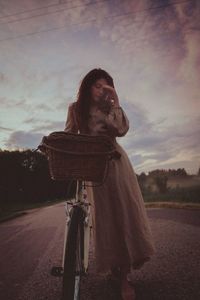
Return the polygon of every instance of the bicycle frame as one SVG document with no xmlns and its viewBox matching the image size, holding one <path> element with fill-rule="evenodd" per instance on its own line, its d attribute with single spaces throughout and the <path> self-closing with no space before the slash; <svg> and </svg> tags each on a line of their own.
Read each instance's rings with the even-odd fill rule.
<svg viewBox="0 0 200 300">
<path fill-rule="evenodd" d="M 91 208 L 91 204 L 89 203 L 86 189 L 85 184 L 84 182 L 78 181 L 77 182 L 76 193 L 75 198 L 66 201 L 65 208 L 66 217 L 65 234 L 63 252 L 62 266 L 64 270 L 64 263 L 66 244 L 68 233 L 69 225 L 71 220 L 72 212 L 73 209 L 78 206 L 79 207 L 84 211 L 84 243 L 82 246 L 84 249 L 84 258 L 82 266 L 83 266 L 83 273 L 86 273 L 88 268 L 89 258 L 89 252 L 90 234 L 92 226 Z"/>
</svg>

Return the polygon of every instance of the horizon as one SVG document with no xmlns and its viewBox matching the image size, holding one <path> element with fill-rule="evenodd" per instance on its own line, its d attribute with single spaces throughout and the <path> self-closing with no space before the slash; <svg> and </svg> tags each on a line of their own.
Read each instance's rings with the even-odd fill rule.
<svg viewBox="0 0 200 300">
<path fill-rule="evenodd" d="M 199 174 L 200 166 L 198 169 L 197 173 L 188 173 L 186 169 L 186 168 L 182 167 L 184 168 L 180 168 L 172 169 L 174 168 L 165 169 L 159 168 L 161 169 L 153 169 L 150 171 L 143 171 L 139 173 L 135 172 L 137 175 L 141 175 L 143 172 L 146 176 L 150 175 L 148 174 L 154 171 L 162 171 L 167 172 L 172 171 L 185 170 L 187 175 L 198 176 L 200 176 Z M 4 149 L 4 150 L 0 148 L 0 152 L 8 151 L 9 152 L 16 152 L 14 151 L 19 152 L 17 151 L 21 152 L 30 151 L 34 152 L 37 150 L 35 149 L 28 148 L 24 149 L 16 149 L 12 150 Z M 177 176 L 179 175 L 174 175 Z M 180 176 L 182 176 L 181 174 Z"/>
</svg>

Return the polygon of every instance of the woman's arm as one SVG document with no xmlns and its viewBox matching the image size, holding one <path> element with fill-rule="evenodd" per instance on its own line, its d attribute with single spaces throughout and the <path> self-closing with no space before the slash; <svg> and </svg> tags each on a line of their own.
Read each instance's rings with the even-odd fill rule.
<svg viewBox="0 0 200 300">
<path fill-rule="evenodd" d="M 104 85 L 103 87 L 108 93 L 107 101 L 111 101 L 111 108 L 109 113 L 106 117 L 105 119 L 108 130 L 112 136 L 124 136 L 127 132 L 129 129 L 129 121 L 125 113 L 119 103 L 118 95 L 117 94 L 114 88 L 108 85 Z"/>
<path fill-rule="evenodd" d="M 76 120 L 75 109 L 75 103 L 71 103 L 68 108 L 67 121 L 66 119 L 65 127 L 64 131 L 66 132 L 73 133 L 78 133 L 78 128 Z"/>
<path fill-rule="evenodd" d="M 129 121 L 125 113 L 121 107 L 117 107 L 113 106 L 110 111 L 110 112 L 106 117 L 105 119 L 108 130 L 109 131 L 111 135 L 120 137 L 125 135 L 129 129 Z"/>
</svg>

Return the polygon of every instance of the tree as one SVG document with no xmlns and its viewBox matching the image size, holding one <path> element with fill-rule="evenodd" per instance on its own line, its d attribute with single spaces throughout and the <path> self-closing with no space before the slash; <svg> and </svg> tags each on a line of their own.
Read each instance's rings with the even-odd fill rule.
<svg viewBox="0 0 200 300">
<path fill-rule="evenodd" d="M 44 202 L 48 200 L 52 200 L 56 198 L 61 198 L 66 197 L 66 193 L 69 182 L 61 182 L 53 181 L 50 176 L 48 168 L 48 163 L 46 157 L 42 154 L 31 150 L 19 151 L 0 151 L 0 165 L 1 169 L 0 176 L 0 213 L 4 210 L 9 209 L 19 204 L 25 203 Z"/>
<path fill-rule="evenodd" d="M 139 186 L 140 184 L 140 187 L 143 191 L 145 188 L 145 184 L 147 177 L 147 176 L 143 171 L 138 177 L 137 175 Z"/>
<path fill-rule="evenodd" d="M 168 177 L 164 175 L 165 176 L 156 176 L 155 178 L 155 182 L 158 188 L 159 192 L 163 194 L 167 192 L 167 185 Z"/>
</svg>

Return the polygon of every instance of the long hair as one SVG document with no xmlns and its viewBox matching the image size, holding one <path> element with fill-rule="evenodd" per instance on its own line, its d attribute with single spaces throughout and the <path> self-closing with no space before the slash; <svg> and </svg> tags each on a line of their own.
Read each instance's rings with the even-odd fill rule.
<svg viewBox="0 0 200 300">
<path fill-rule="evenodd" d="M 99 69 L 94 69 L 85 75 L 81 82 L 77 96 L 76 107 L 76 117 L 78 125 L 79 130 L 82 131 L 86 131 L 88 128 L 89 113 L 89 109 L 91 104 L 91 88 L 94 83 L 98 80 L 100 79 L 104 79 L 106 80 L 108 85 L 112 86 L 114 89 L 114 83 L 112 78 L 105 70 L 98 68 Z"/>
</svg>

